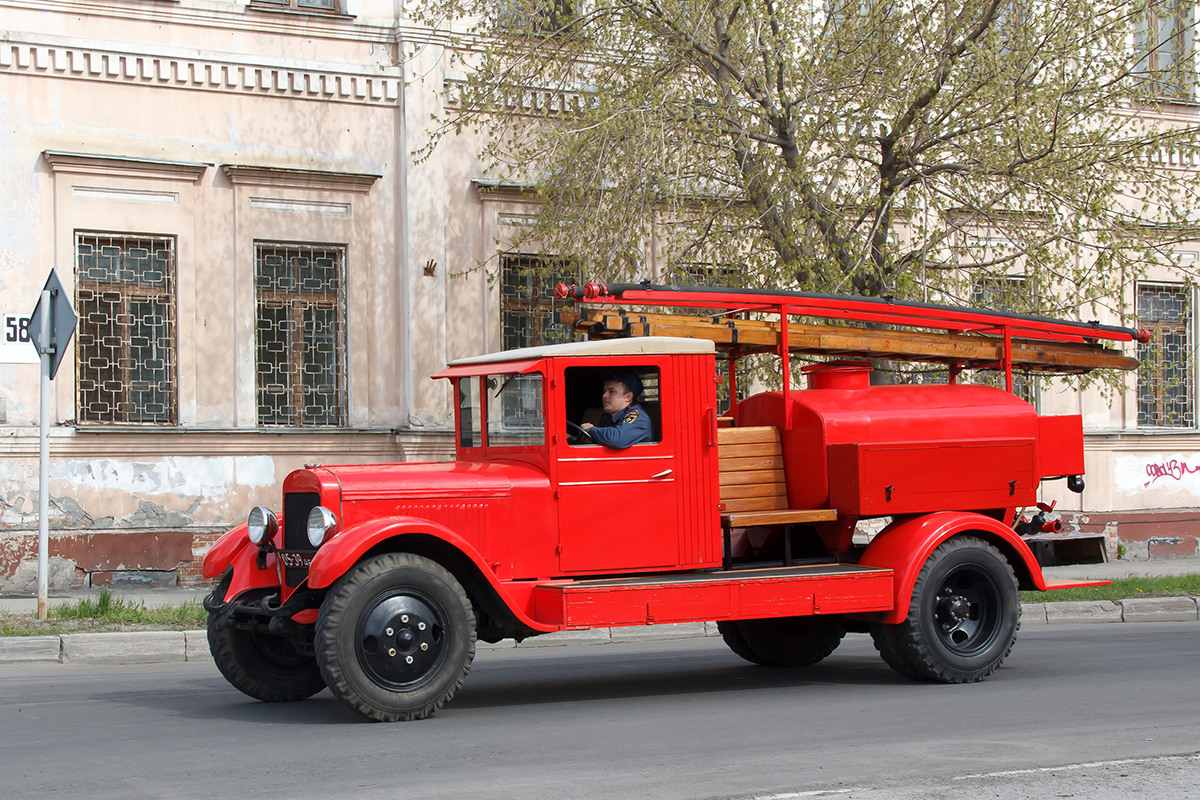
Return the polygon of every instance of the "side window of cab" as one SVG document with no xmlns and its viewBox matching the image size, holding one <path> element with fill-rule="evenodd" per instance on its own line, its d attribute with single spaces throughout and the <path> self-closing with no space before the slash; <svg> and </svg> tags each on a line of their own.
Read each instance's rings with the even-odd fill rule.
<svg viewBox="0 0 1200 800">
<path fill-rule="evenodd" d="M 567 441 L 571 446 L 590 447 L 605 444 L 622 449 L 643 444 L 660 442 L 662 437 L 661 413 L 660 374 L 658 367 L 644 364 L 633 364 L 608 367 L 569 367 L 564 371 L 567 424 Z M 595 427 L 601 429 L 594 438 L 587 432 Z"/>
</svg>

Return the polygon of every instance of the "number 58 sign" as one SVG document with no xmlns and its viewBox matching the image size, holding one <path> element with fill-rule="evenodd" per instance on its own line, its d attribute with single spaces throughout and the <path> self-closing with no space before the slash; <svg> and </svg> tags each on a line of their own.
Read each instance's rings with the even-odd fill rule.
<svg viewBox="0 0 1200 800">
<path fill-rule="evenodd" d="M 35 364 L 39 363 L 39 357 L 36 348 L 31 344 L 29 326 L 30 318 L 28 314 L 5 311 L 0 313 L 2 318 L 3 326 L 0 330 L 0 363 L 16 363 Z"/>
</svg>

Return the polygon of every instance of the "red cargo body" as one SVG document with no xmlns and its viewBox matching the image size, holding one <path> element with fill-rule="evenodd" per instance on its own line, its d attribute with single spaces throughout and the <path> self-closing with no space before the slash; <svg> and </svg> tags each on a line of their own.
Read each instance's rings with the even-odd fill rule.
<svg viewBox="0 0 1200 800">
<path fill-rule="evenodd" d="M 1082 457 L 1082 426 L 1078 416 L 1041 418 L 1027 402 L 996 388 L 972 385 L 870 386 L 867 366 L 835 364 L 808 369 L 810 389 L 789 393 L 792 428 L 781 432 L 790 504 L 796 508 L 836 508 L 840 514 L 856 517 L 886 516 L 941 510 L 991 510 L 1021 507 L 1035 503 L 1040 479 L 1063 474 Z M 756 395 L 738 405 L 738 418 L 741 425 L 778 424 L 785 414 L 783 392 Z M 1038 445 L 1043 429 L 1054 441 Z M 1040 447 L 1048 450 L 1046 457 L 1039 460 Z"/>
</svg>

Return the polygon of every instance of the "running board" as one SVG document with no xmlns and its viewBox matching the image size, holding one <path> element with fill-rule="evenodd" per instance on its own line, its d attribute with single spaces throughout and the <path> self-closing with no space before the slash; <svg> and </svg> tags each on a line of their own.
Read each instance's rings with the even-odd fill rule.
<svg viewBox="0 0 1200 800">
<path fill-rule="evenodd" d="M 538 621 L 567 630 L 690 622 L 890 611 L 893 606 L 893 570 L 836 564 L 820 564 L 787 567 L 723 570 L 711 572 L 621 578 L 548 581 L 537 585 L 532 591 L 533 615 Z"/>
<path fill-rule="evenodd" d="M 1067 589 L 1106 586 L 1111 585 L 1113 581 L 1105 580 L 1045 580 L 1046 587 L 1044 591 L 1051 591 Z"/>
</svg>

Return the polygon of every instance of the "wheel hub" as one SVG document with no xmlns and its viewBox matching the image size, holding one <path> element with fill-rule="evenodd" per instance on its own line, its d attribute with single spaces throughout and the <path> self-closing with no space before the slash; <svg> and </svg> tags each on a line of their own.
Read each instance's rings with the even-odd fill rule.
<svg viewBox="0 0 1200 800">
<path fill-rule="evenodd" d="M 952 573 L 937 595 L 934 610 L 936 629 L 941 642 L 952 651 L 964 655 L 975 652 L 986 646 L 995 632 L 998 603 L 998 593 L 986 577 L 969 568 L 962 568 Z"/>
<path fill-rule="evenodd" d="M 953 620 L 960 621 L 968 619 L 970 614 L 970 603 L 965 597 L 959 596 L 954 596 L 947 599 L 945 603 L 946 612 Z"/>
<path fill-rule="evenodd" d="M 423 598 L 407 594 L 398 594 L 380 599 L 362 619 L 357 631 L 356 648 L 362 666 L 378 683 L 399 689 L 412 689 L 430 677 L 444 657 L 445 627 L 436 608 Z"/>
</svg>

